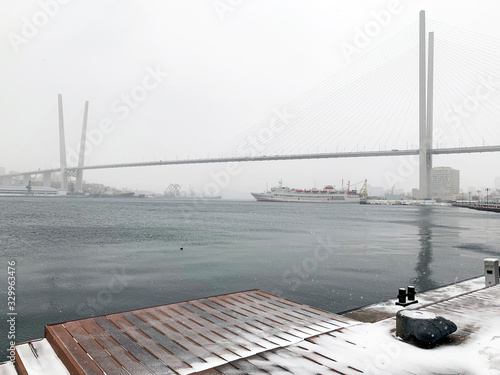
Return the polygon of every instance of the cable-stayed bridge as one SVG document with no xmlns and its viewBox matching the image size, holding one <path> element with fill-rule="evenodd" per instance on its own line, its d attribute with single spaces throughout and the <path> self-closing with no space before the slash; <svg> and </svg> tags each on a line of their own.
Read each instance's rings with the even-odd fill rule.
<svg viewBox="0 0 500 375">
<path fill-rule="evenodd" d="M 336 158 L 419 155 L 421 197 L 428 197 L 430 192 L 430 173 L 433 155 L 500 151 L 500 63 L 500 41 L 430 20 L 426 21 L 422 11 L 419 21 L 409 26 L 378 47 L 363 55 L 351 65 L 285 106 L 232 140 L 212 152 L 216 157 L 173 159 L 147 162 L 135 162 L 84 166 L 85 149 L 81 148 L 78 166 L 66 166 L 62 99 L 59 100 L 60 126 L 60 168 L 39 170 L 50 184 L 50 173 L 59 172 L 63 175 L 63 188 L 67 188 L 68 176 L 76 177 L 76 190 L 81 189 L 83 170 L 186 164 Z M 26 183 L 35 170 L 1 177 L 5 180 L 22 174 Z M 85 130 L 80 144 L 85 145 Z M 434 30 L 427 35 L 426 29 Z"/>
</svg>

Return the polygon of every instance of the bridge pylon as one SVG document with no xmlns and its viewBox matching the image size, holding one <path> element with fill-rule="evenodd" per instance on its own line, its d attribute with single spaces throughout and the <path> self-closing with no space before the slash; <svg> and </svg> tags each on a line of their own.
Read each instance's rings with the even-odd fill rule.
<svg viewBox="0 0 500 375">
<path fill-rule="evenodd" d="M 65 140 L 64 125 L 63 112 L 62 95 L 58 93 L 58 100 L 59 122 L 59 135 L 60 157 L 60 162 L 61 184 L 61 190 L 68 190 L 68 177 L 67 173 L 66 152 Z"/>
<path fill-rule="evenodd" d="M 68 180 L 69 176 L 66 159 L 66 152 L 65 135 L 63 113 L 62 95 L 58 93 L 59 122 L 59 135 L 60 157 L 61 188 L 63 190 L 68 190 Z M 86 101 L 85 103 L 81 139 L 78 163 L 78 168 L 82 168 L 84 165 L 87 125 L 89 101 Z M 83 186 L 83 170 L 79 169 L 76 172 L 76 182 L 75 190 L 81 193 Z"/>
<path fill-rule="evenodd" d="M 426 198 L 431 198 L 431 176 L 433 163 L 432 160 L 433 155 L 431 152 L 433 145 L 433 86 L 434 64 L 434 32 L 429 32 L 428 59 L 427 94 L 427 122 L 426 145 L 426 184 L 427 182 Z"/>
<path fill-rule="evenodd" d="M 421 10 L 419 16 L 419 194 L 421 199 L 431 198 L 431 182 L 432 160 L 432 145 L 433 123 L 433 78 L 434 38 L 434 33 L 429 33 L 428 69 L 426 73 L 426 38 L 425 11 Z"/>
<path fill-rule="evenodd" d="M 80 168 L 84 166 L 85 151 L 86 143 L 87 122 L 88 114 L 88 109 L 89 103 L 87 100 L 85 103 L 82 129 L 80 145 L 80 149 L 78 163 L 78 168 Z M 77 171 L 76 178 L 75 189 L 78 193 L 83 191 L 83 169 L 78 169 Z"/>
</svg>

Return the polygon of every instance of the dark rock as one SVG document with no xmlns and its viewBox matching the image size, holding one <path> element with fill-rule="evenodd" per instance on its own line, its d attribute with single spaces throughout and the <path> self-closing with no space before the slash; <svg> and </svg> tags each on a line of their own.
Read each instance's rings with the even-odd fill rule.
<svg viewBox="0 0 500 375">
<path fill-rule="evenodd" d="M 435 343 L 442 338 L 457 330 L 456 324 L 449 320 L 430 312 L 417 310 L 401 310 L 396 315 L 396 335 L 407 342 L 414 342 L 418 344 L 431 345 Z"/>
</svg>

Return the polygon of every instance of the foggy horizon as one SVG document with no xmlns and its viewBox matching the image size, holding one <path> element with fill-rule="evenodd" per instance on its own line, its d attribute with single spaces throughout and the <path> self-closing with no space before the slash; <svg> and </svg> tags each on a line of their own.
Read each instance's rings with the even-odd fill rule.
<svg viewBox="0 0 500 375">
<path fill-rule="evenodd" d="M 305 8 L 300 2 L 252 2 L 221 8 L 216 1 L 199 8 L 185 3 L 150 2 L 147 7 L 134 2 L 121 6 L 88 1 L 85 5 L 61 1 L 51 7 L 34 4 L 32 9 L 16 4 L 5 5 L 2 23 L 5 37 L 0 45 L 8 69 L 0 73 L 8 89 L 2 95 L 2 123 L 6 124 L 0 146 L 0 166 L 11 172 L 53 168 L 59 165 L 57 93 L 63 96 L 68 166 L 75 166 L 79 147 L 84 101 L 90 101 L 85 165 L 200 158 L 238 155 L 258 133 L 266 119 L 286 110 L 297 100 L 326 86 L 334 88 L 337 80 L 365 74 L 368 70 L 355 70 L 372 62 L 384 65 L 391 54 L 382 55 L 380 60 L 373 58 L 414 26 L 421 8 L 426 11 L 428 32 L 436 30 L 436 54 L 450 53 L 450 46 L 439 44 L 440 36 L 453 27 L 499 39 L 500 33 L 495 26 L 493 1 L 479 4 L 472 10 L 462 2 L 373 2 L 358 8 L 347 2 L 321 2 Z M 410 157 L 378 157 L 374 158 L 279 161 L 244 163 L 234 166 L 238 171 L 220 191 L 224 198 L 250 198 L 249 192 L 276 185 L 280 179 L 295 187 L 319 187 L 329 184 L 340 186 L 342 180 L 354 183 L 367 179 L 371 186 L 409 190 L 418 187 L 418 169 Z M 200 192 L 228 167 L 224 164 L 149 167 L 84 171 L 84 181 L 115 187 L 162 192 L 172 182 Z M 499 153 L 435 155 L 433 166 L 446 166 L 460 170 L 461 190 L 467 192 L 469 187 L 494 189 Z M 371 130 L 368 124 L 378 113 L 361 118 L 367 125 L 342 143 L 346 151 L 386 149 L 418 149 L 418 120 L 413 116 L 398 140 L 390 135 L 402 131 L 395 126 Z M 286 139 L 286 133 L 277 132 L 276 139 L 284 138 L 282 144 L 262 144 L 257 151 L 261 154 L 336 152 L 340 146 L 334 138 L 327 143 L 324 134 L 342 133 L 349 123 L 338 123 L 326 133 L 312 128 L 308 146 L 300 147 L 300 140 Z M 435 115 L 436 129 L 440 122 L 451 147 L 500 144 L 498 133 L 480 130 L 486 134 L 470 140 L 452 139 L 445 109 L 463 103 L 439 87 L 435 94 L 436 110 L 441 99 L 443 110 Z M 410 94 L 402 106 L 386 107 L 399 96 L 391 98 L 378 94 L 372 101 L 390 109 L 382 116 L 393 116 L 394 108 L 417 113 Z M 491 109 L 480 109 L 464 116 L 469 127 L 483 122 Z M 410 65 L 393 72 L 402 76 L 401 89 L 417 75 Z M 331 105 L 340 110 L 356 103 L 335 96 Z M 359 90 L 365 91 L 379 81 L 364 78 Z M 441 60 L 436 59 L 436 86 L 445 75 L 440 69 Z M 416 60 L 417 52 L 410 45 L 408 61 Z M 386 141 L 370 144 L 378 131 Z M 475 91 L 464 83 L 463 96 Z M 494 75 L 492 98 L 498 98 Z"/>
</svg>

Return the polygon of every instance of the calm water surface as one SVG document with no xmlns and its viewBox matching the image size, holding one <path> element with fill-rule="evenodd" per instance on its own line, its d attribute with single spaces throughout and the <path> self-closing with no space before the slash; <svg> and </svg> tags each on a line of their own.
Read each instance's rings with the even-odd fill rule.
<svg viewBox="0 0 500 375">
<path fill-rule="evenodd" d="M 500 215 L 451 207 L 424 207 L 274 203 L 246 201 L 175 201 L 144 199 L 54 199 L 0 198 L 0 276 L 1 348 L 7 348 L 7 261 L 16 260 L 17 342 L 43 337 L 43 326 L 47 323 L 236 291 L 256 288 L 333 312 L 339 312 L 395 297 L 398 288 L 413 284 L 421 291 L 480 275 L 483 271 L 482 259 L 500 255 Z"/>
</svg>

